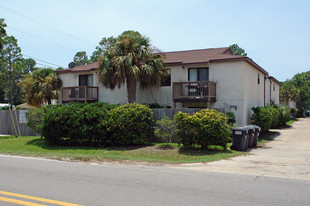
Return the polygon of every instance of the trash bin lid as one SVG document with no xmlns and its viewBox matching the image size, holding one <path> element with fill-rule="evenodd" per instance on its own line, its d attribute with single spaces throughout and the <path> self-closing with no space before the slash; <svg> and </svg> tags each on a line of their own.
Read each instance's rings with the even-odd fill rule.
<svg viewBox="0 0 310 206">
<path fill-rule="evenodd" d="M 260 130 L 262 128 L 256 125 L 248 125 L 250 126 L 256 128 L 254 129 L 259 129 Z"/>
<path fill-rule="evenodd" d="M 235 127 L 231 129 L 234 131 L 248 131 L 248 128 L 246 127 Z"/>
</svg>

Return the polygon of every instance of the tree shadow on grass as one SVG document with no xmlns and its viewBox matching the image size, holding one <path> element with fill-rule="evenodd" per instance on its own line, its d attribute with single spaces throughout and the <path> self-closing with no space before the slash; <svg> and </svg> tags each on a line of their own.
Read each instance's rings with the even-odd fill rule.
<svg viewBox="0 0 310 206">
<path fill-rule="evenodd" d="M 168 143 L 165 144 L 159 145 L 157 148 L 161 150 L 171 150 L 176 148 Z"/>
<path fill-rule="evenodd" d="M 114 147 L 90 146 L 71 146 L 51 145 L 47 143 L 44 139 L 35 139 L 27 142 L 26 145 L 33 145 L 39 147 L 43 148 L 41 149 L 52 150 L 82 150 L 80 149 L 87 150 L 101 150 L 120 151 L 126 151 L 135 150 L 151 146 L 154 144 L 140 145 L 124 146 Z"/>
<path fill-rule="evenodd" d="M 200 148 L 196 147 L 196 148 L 191 147 L 189 148 L 185 147 L 181 147 L 179 151 L 180 154 L 188 155 L 193 156 L 203 156 L 208 155 L 225 154 L 230 154 L 234 152 L 230 150 L 223 150 L 222 147 L 218 146 L 209 146 L 209 148 L 204 150 Z"/>
</svg>

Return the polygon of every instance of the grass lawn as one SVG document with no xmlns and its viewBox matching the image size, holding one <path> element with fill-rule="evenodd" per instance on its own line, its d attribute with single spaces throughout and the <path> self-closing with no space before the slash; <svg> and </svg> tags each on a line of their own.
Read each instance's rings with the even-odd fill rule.
<svg viewBox="0 0 310 206">
<path fill-rule="evenodd" d="M 294 120 L 288 120 L 290 121 L 286 122 L 286 125 L 290 127 L 293 123 L 297 121 L 297 119 L 292 119 Z"/>
<path fill-rule="evenodd" d="M 0 153 L 5 154 L 29 156 L 37 156 L 65 160 L 72 160 L 87 161 L 91 160 L 96 161 L 117 160 L 118 161 L 122 160 L 141 161 L 153 162 L 172 163 L 201 162 L 206 162 L 224 159 L 244 154 L 245 153 L 231 150 L 222 151 L 219 147 L 214 146 L 205 151 L 198 149 L 186 149 L 175 144 L 168 145 L 161 143 L 155 143 L 150 145 L 144 146 L 119 147 L 115 148 L 85 147 L 70 147 L 52 146 L 46 145 L 40 137 L 20 137 L 16 138 L 13 136 L 0 136 Z M 231 144 L 227 144 L 228 148 L 229 148 Z"/>
</svg>

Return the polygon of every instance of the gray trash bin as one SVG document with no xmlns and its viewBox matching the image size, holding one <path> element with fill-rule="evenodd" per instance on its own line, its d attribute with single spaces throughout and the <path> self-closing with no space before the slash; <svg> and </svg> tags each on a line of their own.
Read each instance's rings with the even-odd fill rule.
<svg viewBox="0 0 310 206">
<path fill-rule="evenodd" d="M 255 139 L 254 140 L 255 132 L 255 127 L 253 125 L 249 125 L 248 127 L 247 125 L 248 133 L 248 137 L 249 135 L 248 140 L 248 148 L 250 148 L 254 147 L 254 143 Z M 257 146 L 257 143 L 256 144 Z"/>
<path fill-rule="evenodd" d="M 260 133 L 261 128 L 260 127 L 255 125 L 251 125 L 253 128 L 254 126 L 255 133 L 254 131 L 253 145 L 252 143 L 253 147 L 257 147 L 258 138 Z"/>
<path fill-rule="evenodd" d="M 234 127 L 236 128 L 232 128 L 233 146 L 232 144 L 231 149 L 239 151 L 245 151 L 247 149 L 248 143 L 248 128 L 246 127 Z"/>
</svg>

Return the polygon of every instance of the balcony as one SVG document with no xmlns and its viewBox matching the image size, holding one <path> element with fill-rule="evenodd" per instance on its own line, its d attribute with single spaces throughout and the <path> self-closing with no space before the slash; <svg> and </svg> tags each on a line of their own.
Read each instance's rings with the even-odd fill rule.
<svg viewBox="0 0 310 206">
<path fill-rule="evenodd" d="M 195 82 L 174 82 L 173 85 L 173 101 L 176 102 L 215 102 L 216 100 L 216 82 L 206 81 L 197 81 Z"/>
<path fill-rule="evenodd" d="M 63 87 L 62 90 L 62 101 L 63 103 L 74 102 L 97 102 L 98 100 L 98 87 L 88 86 L 77 86 L 73 87 Z"/>
</svg>

